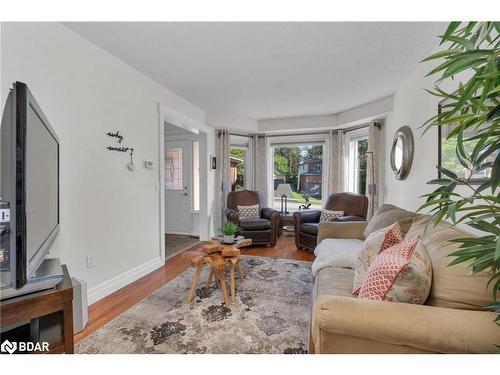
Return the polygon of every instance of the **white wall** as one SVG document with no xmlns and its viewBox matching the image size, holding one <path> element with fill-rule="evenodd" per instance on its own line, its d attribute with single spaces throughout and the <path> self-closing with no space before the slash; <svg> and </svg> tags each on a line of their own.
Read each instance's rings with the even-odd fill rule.
<svg viewBox="0 0 500 375">
<path fill-rule="evenodd" d="M 12 82 L 17 80 L 26 82 L 60 138 L 61 146 L 61 230 L 51 253 L 67 264 L 71 275 L 87 281 L 91 302 L 122 285 L 160 265 L 160 205 L 158 185 L 159 177 L 159 103 L 204 124 L 204 112 L 58 23 L 3 23 L 1 37 L 1 94 L 4 101 Z M 133 173 L 126 169 L 127 155 L 106 150 L 107 146 L 114 143 L 105 133 L 118 130 L 126 137 L 123 144 L 134 146 L 137 170 Z M 95 255 L 96 267 L 86 268 L 86 255 Z M 152 170 L 143 169 L 143 160 L 152 160 L 156 164 Z"/>
<path fill-rule="evenodd" d="M 416 210 L 426 199 L 418 197 L 432 191 L 435 186 L 427 185 L 426 182 L 437 177 L 436 165 L 438 164 L 438 135 L 437 128 L 430 129 L 424 136 L 421 127 L 428 119 L 437 114 L 439 98 L 428 93 L 424 89 L 432 89 L 433 83 L 437 76 L 429 77 L 424 77 L 436 64 L 424 63 L 418 65 L 406 79 L 394 95 L 393 110 L 386 119 L 381 138 L 381 162 L 382 202 L 391 203 L 410 210 Z M 411 170 L 407 178 L 402 181 L 397 180 L 394 176 L 390 166 L 390 151 L 394 134 L 402 126 L 408 126 L 412 129 L 414 140 L 414 155 Z M 449 81 L 442 84 L 440 88 L 453 91 L 462 77 L 455 77 L 454 83 Z M 430 51 L 429 55 L 434 52 Z"/>
<path fill-rule="evenodd" d="M 252 119 L 239 116 L 231 114 L 223 113 L 212 111 L 206 111 L 206 123 L 216 129 L 227 129 L 238 132 L 238 131 L 252 133 L 257 133 L 259 129 L 258 128 L 258 121 Z"/>
<path fill-rule="evenodd" d="M 1 57 L 2 45 L 2 34 L 3 22 L 0 22 L 0 88 L 3 87 L 2 74 L 2 61 Z M 4 95 L 0 94 L 0 113 L 2 113 L 3 115 L 3 96 Z M 0 122 L 1 120 L 1 114 L 0 115 Z"/>
<path fill-rule="evenodd" d="M 266 133 L 303 132 L 301 131 L 307 132 L 317 130 L 331 129 L 337 125 L 335 115 L 325 115 L 321 116 L 310 116 L 287 118 L 272 119 L 259 121 L 259 131 Z"/>
</svg>

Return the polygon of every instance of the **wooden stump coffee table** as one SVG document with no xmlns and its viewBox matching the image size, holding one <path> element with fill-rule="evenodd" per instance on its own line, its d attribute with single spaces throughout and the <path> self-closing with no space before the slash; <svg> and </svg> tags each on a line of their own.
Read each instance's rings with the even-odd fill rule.
<svg viewBox="0 0 500 375">
<path fill-rule="evenodd" d="M 197 268 L 192 284 L 188 299 L 189 303 L 193 300 L 199 281 L 202 270 L 205 264 L 209 264 L 210 270 L 206 286 L 208 288 L 214 276 L 220 287 L 223 294 L 224 302 L 227 307 L 228 299 L 225 278 L 225 266 L 228 265 L 230 272 L 230 280 L 231 296 L 232 302 L 235 302 L 235 268 L 237 268 L 242 282 L 243 276 L 240 264 L 240 247 L 248 246 L 252 244 L 252 239 L 241 238 L 233 244 L 226 244 L 222 243 L 216 238 L 212 238 L 209 243 L 203 246 L 201 250 L 188 252 L 187 255 L 191 257 L 191 264 Z"/>
</svg>

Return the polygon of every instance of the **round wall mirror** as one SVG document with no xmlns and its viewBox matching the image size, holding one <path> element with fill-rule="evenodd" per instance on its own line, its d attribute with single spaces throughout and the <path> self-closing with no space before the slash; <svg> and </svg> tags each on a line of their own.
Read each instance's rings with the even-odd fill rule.
<svg viewBox="0 0 500 375">
<path fill-rule="evenodd" d="M 397 179 L 404 180 L 408 175 L 411 167 L 413 156 L 413 138 L 411 130 L 407 125 L 397 130 L 394 136 L 391 149 L 390 158 L 391 167 Z"/>
</svg>

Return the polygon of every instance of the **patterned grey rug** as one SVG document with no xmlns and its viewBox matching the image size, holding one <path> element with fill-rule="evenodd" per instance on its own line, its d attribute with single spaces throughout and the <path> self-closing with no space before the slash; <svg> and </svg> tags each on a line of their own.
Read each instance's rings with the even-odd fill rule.
<svg viewBox="0 0 500 375">
<path fill-rule="evenodd" d="M 310 302 L 313 281 L 310 262 L 306 262 L 264 257 L 241 256 L 241 263 L 244 276 L 243 283 L 238 279 L 236 283 L 236 301 L 227 307 L 223 305 L 221 291 L 212 284 L 207 290 L 204 285 L 207 278 L 207 266 L 202 275 L 200 286 L 192 303 L 187 304 L 187 296 L 195 269 L 191 268 L 159 289 L 124 313 L 114 319 L 80 342 L 76 347 L 76 353 L 276 353 L 303 354 L 307 353 L 309 324 Z"/>
</svg>

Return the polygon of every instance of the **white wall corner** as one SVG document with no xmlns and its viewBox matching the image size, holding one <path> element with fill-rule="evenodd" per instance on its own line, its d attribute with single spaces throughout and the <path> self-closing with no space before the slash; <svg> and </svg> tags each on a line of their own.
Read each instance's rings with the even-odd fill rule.
<svg viewBox="0 0 500 375">
<path fill-rule="evenodd" d="M 349 127 L 363 124 L 373 120 L 385 118 L 393 109 L 393 95 L 385 97 L 347 110 L 335 114 L 336 123 L 338 127 Z"/>
<path fill-rule="evenodd" d="M 92 304 L 109 295 L 135 281 L 161 267 L 164 265 L 164 262 L 159 256 L 145 263 L 120 274 L 93 287 L 88 290 L 88 305 Z"/>
<path fill-rule="evenodd" d="M 336 123 L 335 115 L 318 115 L 316 116 L 311 116 L 297 117 L 273 119 L 259 120 L 259 131 L 265 133 L 271 134 L 276 133 L 282 133 L 305 132 L 318 131 L 335 127 Z"/>
<path fill-rule="evenodd" d="M 286 133 L 323 131 L 336 128 L 343 128 L 365 124 L 372 120 L 385 118 L 393 110 L 393 97 L 392 95 L 357 106 L 335 114 L 327 115 L 310 116 L 287 118 L 259 120 L 259 131 L 263 133 L 274 134 Z"/>
</svg>

